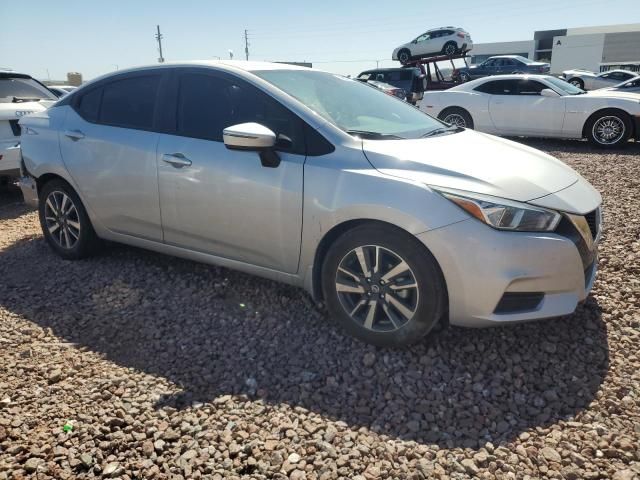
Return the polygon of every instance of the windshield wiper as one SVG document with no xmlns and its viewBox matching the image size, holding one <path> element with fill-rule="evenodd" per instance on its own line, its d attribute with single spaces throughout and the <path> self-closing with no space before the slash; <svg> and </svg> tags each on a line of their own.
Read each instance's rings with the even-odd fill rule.
<svg viewBox="0 0 640 480">
<path fill-rule="evenodd" d="M 463 131 L 464 129 L 463 127 L 457 126 L 451 125 L 453 126 L 438 128 L 429 132 L 425 133 L 421 138 L 425 138 L 446 133 L 451 133 Z"/>
<path fill-rule="evenodd" d="M 14 96 L 11 103 L 35 102 L 34 101 L 36 102 L 41 100 L 41 98 L 31 97 L 18 97 Z"/>
<path fill-rule="evenodd" d="M 402 139 L 404 138 L 396 135 L 388 134 L 384 134 L 377 132 L 362 130 L 346 130 L 346 133 L 370 139 Z"/>
</svg>

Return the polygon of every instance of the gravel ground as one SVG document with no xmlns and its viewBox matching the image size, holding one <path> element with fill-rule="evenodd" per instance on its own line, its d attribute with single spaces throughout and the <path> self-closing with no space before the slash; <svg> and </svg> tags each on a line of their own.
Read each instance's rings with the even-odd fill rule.
<svg viewBox="0 0 640 480">
<path fill-rule="evenodd" d="M 550 152 L 577 169 L 604 194 L 606 230 L 601 248 L 600 272 L 592 294 L 573 316 L 513 327 L 484 330 L 447 329 L 407 351 L 385 351 L 358 343 L 333 326 L 301 290 L 220 268 L 206 266 L 122 246 L 112 246 L 97 258 L 69 263 L 56 257 L 43 242 L 35 213 L 20 203 L 16 192 L 0 195 L 0 479 L 39 478 L 222 478 L 359 479 L 392 478 L 500 478 L 631 479 L 640 477 L 640 239 L 640 144 L 616 153 L 593 153 L 585 142 L 527 141 L 532 145 Z"/>
</svg>

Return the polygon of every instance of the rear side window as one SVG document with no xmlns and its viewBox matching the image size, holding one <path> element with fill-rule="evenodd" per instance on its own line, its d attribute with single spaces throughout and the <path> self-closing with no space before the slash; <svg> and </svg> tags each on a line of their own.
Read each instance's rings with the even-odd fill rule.
<svg viewBox="0 0 640 480">
<path fill-rule="evenodd" d="M 176 117 L 177 121 L 176 130 L 179 135 L 223 142 L 223 129 L 236 124 L 251 122 L 259 123 L 274 131 L 279 138 L 279 149 L 293 153 L 305 154 L 305 147 L 303 123 L 299 118 L 276 101 L 246 82 L 200 73 L 186 73 L 180 76 Z"/>
<path fill-rule="evenodd" d="M 518 95 L 540 95 L 542 90 L 549 87 L 539 82 L 531 80 L 519 80 L 518 83 Z"/>
<path fill-rule="evenodd" d="M 76 110 L 81 117 L 90 122 L 96 122 L 98 118 L 102 95 L 103 88 L 95 88 L 81 95 L 78 100 L 76 106 Z"/>
<path fill-rule="evenodd" d="M 516 95 L 518 90 L 517 87 L 517 80 L 497 80 L 495 81 L 491 81 L 478 86 L 473 90 L 485 93 L 496 95 Z"/>
<path fill-rule="evenodd" d="M 121 79 L 107 84 L 103 88 L 101 107 L 98 122 L 104 124 L 121 127 L 139 129 L 152 129 L 157 95 L 160 79 L 160 74 Z"/>
</svg>

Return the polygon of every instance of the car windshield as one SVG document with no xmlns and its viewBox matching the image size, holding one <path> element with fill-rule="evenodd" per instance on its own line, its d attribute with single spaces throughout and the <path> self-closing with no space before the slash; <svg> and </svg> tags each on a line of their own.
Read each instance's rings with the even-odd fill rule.
<svg viewBox="0 0 640 480">
<path fill-rule="evenodd" d="M 57 100 L 54 94 L 34 80 L 29 78 L 21 78 L 11 77 L 9 78 L 0 78 L 0 103 L 8 103 L 32 100 L 38 101 L 42 99 L 51 100 Z"/>
<path fill-rule="evenodd" d="M 331 123 L 348 133 L 373 139 L 408 138 L 420 138 L 435 130 L 442 129 L 444 124 L 406 103 L 358 81 L 328 73 L 310 70 L 261 70 L 253 73 L 293 97 Z"/>
<path fill-rule="evenodd" d="M 562 93 L 569 95 L 575 95 L 584 94 L 585 91 L 563 80 L 559 79 L 555 77 L 547 77 L 546 80 L 554 86 L 556 90 L 558 90 Z"/>
</svg>

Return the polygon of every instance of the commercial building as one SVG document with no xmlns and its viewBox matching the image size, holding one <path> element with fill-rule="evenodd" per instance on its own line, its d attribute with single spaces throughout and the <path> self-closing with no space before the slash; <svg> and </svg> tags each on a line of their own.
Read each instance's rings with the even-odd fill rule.
<svg viewBox="0 0 640 480">
<path fill-rule="evenodd" d="M 615 68 L 624 68 L 640 72 L 640 24 L 622 24 L 616 25 L 536 31 L 532 40 L 475 44 L 471 54 L 471 64 L 480 63 L 491 56 L 509 54 L 520 55 L 538 61 L 551 62 L 551 73 L 560 73 L 564 70 L 578 68 L 596 71 L 603 71 Z"/>
</svg>

